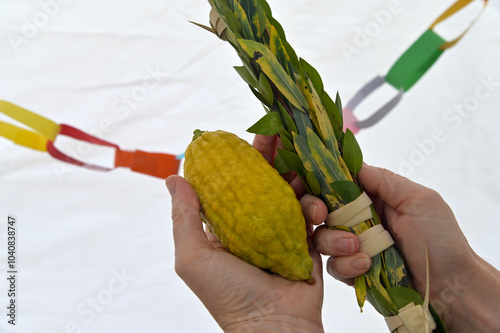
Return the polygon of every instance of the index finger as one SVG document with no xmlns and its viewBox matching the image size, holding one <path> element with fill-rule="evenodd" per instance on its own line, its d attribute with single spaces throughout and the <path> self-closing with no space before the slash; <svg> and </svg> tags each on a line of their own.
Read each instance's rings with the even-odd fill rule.
<svg viewBox="0 0 500 333">
<path fill-rule="evenodd" d="M 253 145 L 263 156 L 267 160 L 269 164 L 273 165 L 278 137 L 275 135 L 267 136 L 269 135 L 261 135 L 257 134 L 253 141 Z"/>
<path fill-rule="evenodd" d="M 396 209 L 403 203 L 410 199 L 426 198 L 426 193 L 431 190 L 406 178 L 385 169 L 371 166 L 364 164 L 358 176 L 359 179 L 365 191 L 371 195 L 375 195 L 388 205 Z"/>
</svg>

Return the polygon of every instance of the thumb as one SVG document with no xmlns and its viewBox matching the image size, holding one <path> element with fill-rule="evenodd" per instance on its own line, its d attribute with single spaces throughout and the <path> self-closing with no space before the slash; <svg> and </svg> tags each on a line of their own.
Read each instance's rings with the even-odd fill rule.
<svg viewBox="0 0 500 333">
<path fill-rule="evenodd" d="M 172 207 L 173 235 L 175 247 L 175 252 L 176 264 L 187 265 L 195 258 L 199 250 L 203 248 L 211 247 L 203 227 L 200 215 L 200 204 L 196 193 L 186 180 L 179 176 L 175 175 L 167 178 L 166 185 L 172 196 Z"/>
</svg>

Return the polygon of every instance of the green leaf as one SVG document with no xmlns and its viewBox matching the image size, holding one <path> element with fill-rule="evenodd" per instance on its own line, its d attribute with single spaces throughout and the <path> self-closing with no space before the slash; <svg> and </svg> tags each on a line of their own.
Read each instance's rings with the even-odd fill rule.
<svg viewBox="0 0 500 333">
<path fill-rule="evenodd" d="M 365 275 L 368 286 L 367 297 L 370 302 L 378 312 L 385 316 L 390 316 L 398 314 L 398 309 L 385 289 L 380 283 L 380 279 L 379 278 L 382 267 L 380 255 L 377 255 L 372 258 L 372 267 Z"/>
<path fill-rule="evenodd" d="M 287 64 L 287 56 L 284 48 L 281 42 L 281 40 L 275 28 L 273 27 L 271 28 L 270 39 L 270 49 L 272 53 L 276 56 L 279 62 L 285 71 L 289 74 Z"/>
<path fill-rule="evenodd" d="M 246 13 L 238 1 L 234 0 L 233 0 L 234 8 L 234 13 L 240 22 L 242 27 L 242 37 L 246 39 L 253 40 L 255 40 L 255 36 L 253 34 L 252 28 Z"/>
<path fill-rule="evenodd" d="M 233 11 L 234 11 L 234 4 L 233 0 L 226 0 L 227 5 L 230 10 Z"/>
<path fill-rule="evenodd" d="M 355 278 L 355 284 L 354 284 L 357 301 L 361 311 L 362 312 L 363 307 L 366 300 L 366 283 L 364 275 Z"/>
<path fill-rule="evenodd" d="M 337 91 L 336 98 L 336 102 L 335 102 L 338 109 L 338 110 L 342 111 L 343 109 L 343 108 L 340 96 L 338 92 Z"/>
<path fill-rule="evenodd" d="M 286 163 L 281 155 L 277 154 L 275 158 L 273 163 L 273 167 L 277 170 L 279 174 L 283 174 L 288 172 L 292 170 L 288 164 Z"/>
<path fill-rule="evenodd" d="M 225 8 L 224 12 L 224 16 L 223 18 L 226 25 L 231 31 L 231 32 L 241 34 L 242 32 L 242 27 L 241 23 L 234 13 L 230 8 Z"/>
<path fill-rule="evenodd" d="M 269 45 L 270 31 L 272 27 L 272 26 L 267 16 L 266 18 L 264 31 L 262 33 L 261 40 L 260 42 L 264 45 L 268 46 Z"/>
<path fill-rule="evenodd" d="M 307 193 L 311 194 L 312 192 L 309 187 L 309 186 L 303 177 L 299 177 L 300 180 L 307 192 Z"/>
<path fill-rule="evenodd" d="M 228 34 L 226 29 L 226 33 L 228 41 L 232 47 L 236 50 L 238 55 L 242 61 L 245 66 L 251 65 L 250 64 L 251 59 L 243 48 L 239 44 L 238 40 L 243 38 L 241 35 L 238 31 L 230 31 Z M 252 72 L 254 72 L 253 69 Z"/>
<path fill-rule="evenodd" d="M 374 288 L 368 290 L 367 295 L 368 300 L 377 311 L 385 317 L 397 315 L 398 312 L 394 305 L 387 301 L 383 294 L 380 290 Z"/>
<path fill-rule="evenodd" d="M 348 179 L 331 153 L 326 148 L 320 138 L 316 135 L 312 129 L 308 128 L 307 131 L 307 140 L 309 148 L 314 159 L 315 160 L 320 172 L 326 176 L 326 178 L 332 180 L 326 184 L 328 185 L 329 187 L 331 183 L 338 181 L 343 181 Z"/>
<path fill-rule="evenodd" d="M 235 50 L 237 50 L 237 54 L 248 71 L 252 73 L 257 77 L 258 73 L 253 67 L 251 63 L 251 59 L 246 52 L 241 46 L 238 41 L 243 38 L 242 37 L 238 32 L 231 32 L 230 30 L 229 34 L 226 30 L 226 36 L 228 39 L 228 41 Z"/>
<path fill-rule="evenodd" d="M 268 77 L 291 104 L 302 110 L 307 110 L 308 106 L 306 101 L 300 90 L 280 64 L 275 55 L 267 48 L 263 45 L 254 41 L 246 40 L 239 40 L 240 44 L 251 58 L 258 64 L 259 64 L 261 69 Z"/>
<path fill-rule="evenodd" d="M 292 142 L 291 141 L 291 135 L 288 133 L 284 131 L 281 131 L 280 134 L 280 139 L 284 149 L 289 151 L 291 152 L 295 152 L 295 149 Z"/>
<path fill-rule="evenodd" d="M 271 16 L 269 16 L 267 17 L 270 23 L 277 31 L 279 35 L 282 40 L 286 40 L 286 36 L 284 30 L 279 22 Z"/>
<path fill-rule="evenodd" d="M 267 21 L 267 15 L 263 7 L 260 5 L 259 0 L 255 0 L 257 3 L 257 8 L 259 20 L 260 33 L 259 34 L 261 37 L 264 36 L 266 28 Z"/>
<path fill-rule="evenodd" d="M 391 287 L 391 285 L 388 278 L 387 273 L 385 269 L 385 265 L 384 256 L 385 255 L 381 254 L 382 260 L 382 268 L 380 274 L 380 282 L 382 285 L 383 286 L 387 288 L 387 287 Z"/>
<path fill-rule="evenodd" d="M 293 132 L 293 137 L 295 149 L 303 164 L 307 172 L 312 173 L 318 182 L 320 186 L 322 195 L 331 194 L 331 189 L 328 184 L 333 181 L 329 181 L 325 175 L 320 172 L 320 169 L 315 160 L 311 152 L 306 138 Z"/>
<path fill-rule="evenodd" d="M 296 132 L 294 133 L 298 133 L 298 131 L 295 123 L 292 118 L 288 112 L 281 104 L 282 103 L 278 103 L 278 107 L 281 114 L 286 128 L 289 133 Z"/>
<path fill-rule="evenodd" d="M 367 281 L 368 287 L 373 288 L 380 284 L 379 276 L 382 268 L 381 259 L 381 255 L 376 255 L 376 256 L 372 258 L 372 265 L 370 269 L 367 273 L 365 273 Z"/>
<path fill-rule="evenodd" d="M 317 92 L 314 87 L 311 81 L 309 79 L 308 84 L 310 91 L 311 101 L 313 105 L 312 109 L 316 117 L 318 125 L 320 134 L 328 149 L 332 153 L 336 160 L 338 160 L 339 153 L 339 149 L 337 139 L 332 126 L 329 116 L 320 99 Z"/>
<path fill-rule="evenodd" d="M 330 185 L 333 191 L 341 198 L 348 203 L 353 201 L 359 197 L 362 193 L 358 186 L 353 182 L 348 180 L 344 181 L 339 181 L 331 183 Z"/>
<path fill-rule="evenodd" d="M 439 315 L 436 311 L 432 306 L 433 305 L 429 305 L 429 309 L 436 323 L 438 332 L 441 333 L 446 333 L 447 331 L 442 320 Z"/>
<path fill-rule="evenodd" d="M 287 41 L 282 38 L 282 44 L 283 44 L 290 61 L 290 62 L 294 68 L 298 71 L 298 70 L 300 67 L 300 65 L 297 54 L 296 53 L 288 41 Z M 291 69 L 290 72 L 292 72 Z"/>
<path fill-rule="evenodd" d="M 283 125 L 280 114 L 277 112 L 270 112 L 263 117 L 252 126 L 246 130 L 249 132 L 256 134 L 269 135 L 273 135 L 277 134 L 284 128 Z"/>
<path fill-rule="evenodd" d="M 301 57 L 300 62 L 300 63 L 304 72 L 305 72 L 307 76 L 312 83 L 315 89 L 319 95 L 322 95 L 324 88 L 323 83 L 321 77 L 315 68 L 313 67 L 303 59 Z"/>
<path fill-rule="evenodd" d="M 221 18 L 224 14 L 224 10 L 228 7 L 227 1 L 225 0 L 214 0 L 212 4 L 211 0 L 210 1 L 212 6 L 217 12 Z"/>
<path fill-rule="evenodd" d="M 328 115 L 334 131 L 337 140 L 341 140 L 343 136 L 343 121 L 342 112 L 338 108 L 329 95 L 324 90 L 321 97 L 323 105 L 327 111 Z"/>
<path fill-rule="evenodd" d="M 363 157 L 362 152 L 358 143 L 353 133 L 348 129 L 347 129 L 343 138 L 343 143 L 342 147 L 343 151 L 343 157 L 346 164 L 349 170 L 355 178 L 361 169 L 363 162 Z"/>
<path fill-rule="evenodd" d="M 265 14 L 263 10 L 260 6 L 258 0 L 240 0 L 240 4 L 247 16 L 250 23 L 253 35 L 258 42 L 261 38 L 261 33 L 265 28 L 266 19 Z"/>
<path fill-rule="evenodd" d="M 302 176 L 306 174 L 306 172 L 303 164 L 300 158 L 296 153 L 281 149 L 277 148 L 278 156 L 281 156 L 280 157 L 289 168 L 288 172 L 289 171 L 291 170 Z"/>
<path fill-rule="evenodd" d="M 268 103 L 264 96 L 260 93 L 257 89 L 250 87 L 252 92 L 254 95 L 254 96 L 258 98 L 261 103 L 269 107 L 271 106 L 266 103 Z"/>
<path fill-rule="evenodd" d="M 313 173 L 319 184 L 321 189 L 321 193 L 330 211 L 335 210 L 346 203 L 338 200 L 340 199 L 334 194 L 332 195 L 331 183 L 337 180 L 346 180 L 345 175 L 337 164 L 331 156 L 331 155 L 326 149 L 321 141 L 310 128 L 307 128 L 308 137 L 293 133 L 294 144 L 296 149 L 296 151 L 303 163 L 306 170 Z"/>
<path fill-rule="evenodd" d="M 423 305 L 423 300 L 419 293 L 413 289 L 404 287 L 393 287 L 385 289 L 398 309 L 400 309 L 412 302 L 416 305 Z"/>
<path fill-rule="evenodd" d="M 249 72 L 245 66 L 235 66 L 234 68 L 243 80 L 250 86 L 254 88 L 258 88 L 258 83 L 255 77 Z"/>
<path fill-rule="evenodd" d="M 321 188 L 319 183 L 314 174 L 315 173 L 309 172 L 307 172 L 306 175 L 306 181 L 307 183 L 311 194 L 315 196 L 320 196 L 321 194 Z"/>
<path fill-rule="evenodd" d="M 295 123 L 298 131 L 298 134 L 305 136 L 307 135 L 307 128 L 312 128 L 312 124 L 310 119 L 308 115 L 295 107 L 292 106 L 292 112 L 295 119 Z"/>
<path fill-rule="evenodd" d="M 260 5 L 265 13 L 267 17 L 272 17 L 272 12 L 270 7 L 266 0 L 259 0 Z"/>
<path fill-rule="evenodd" d="M 394 287 L 410 287 L 410 281 L 406 267 L 402 257 L 396 250 L 394 247 L 390 247 L 384 251 L 385 268 L 390 285 Z"/>
<path fill-rule="evenodd" d="M 259 78 L 259 91 L 267 102 L 266 105 L 272 105 L 274 102 L 274 96 L 272 88 L 268 80 L 264 74 L 261 74 Z"/>
</svg>

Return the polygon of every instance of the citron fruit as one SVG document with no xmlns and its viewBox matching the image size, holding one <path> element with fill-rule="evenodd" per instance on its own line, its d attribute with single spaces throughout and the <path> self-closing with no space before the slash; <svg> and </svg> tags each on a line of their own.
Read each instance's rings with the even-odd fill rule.
<svg viewBox="0 0 500 333">
<path fill-rule="evenodd" d="M 314 281 L 311 277 L 313 263 L 308 251 L 306 227 L 301 205 L 291 187 L 254 147 L 234 134 L 223 131 L 211 131 L 207 132 L 195 131 L 195 136 L 185 152 L 184 176 L 197 193 L 202 207 L 201 213 L 210 230 L 220 241 L 226 250 L 254 266 L 270 271 L 290 280 L 305 280 Z"/>
</svg>

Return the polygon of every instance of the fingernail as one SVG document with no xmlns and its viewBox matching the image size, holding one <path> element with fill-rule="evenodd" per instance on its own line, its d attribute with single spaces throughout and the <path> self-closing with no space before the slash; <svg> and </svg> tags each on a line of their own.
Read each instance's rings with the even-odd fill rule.
<svg viewBox="0 0 500 333">
<path fill-rule="evenodd" d="M 167 189 L 168 189 L 171 196 L 174 196 L 176 191 L 176 183 L 174 179 L 167 179 L 165 184 L 166 184 Z"/>
<path fill-rule="evenodd" d="M 369 269 L 371 264 L 369 259 L 365 257 L 363 257 L 361 258 L 355 259 L 351 264 L 352 268 L 353 268 L 356 270 L 365 270 Z"/>
<path fill-rule="evenodd" d="M 315 222 L 314 221 L 315 215 L 316 213 L 317 205 L 311 204 L 313 205 L 309 205 L 308 211 L 309 209 L 309 214 L 311 221 Z"/>
<path fill-rule="evenodd" d="M 334 273 L 333 269 L 330 264 L 327 263 L 326 267 L 327 271 L 328 274 L 332 276 L 335 276 L 335 273 Z"/>
<path fill-rule="evenodd" d="M 347 254 L 352 254 L 354 251 L 354 240 L 351 238 L 340 238 L 335 240 L 334 245 L 335 250 L 342 253 Z"/>
</svg>

